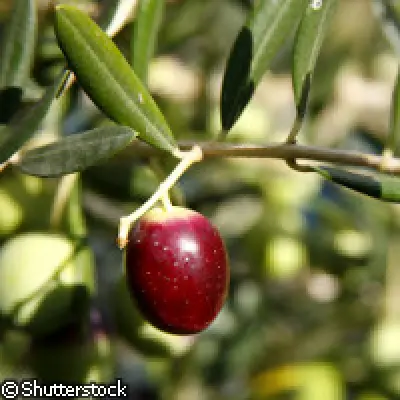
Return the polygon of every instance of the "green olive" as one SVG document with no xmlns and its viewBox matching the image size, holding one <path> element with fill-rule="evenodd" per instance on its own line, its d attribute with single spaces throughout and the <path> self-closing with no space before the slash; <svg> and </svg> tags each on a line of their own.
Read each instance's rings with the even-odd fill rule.
<svg viewBox="0 0 400 400">
<path fill-rule="evenodd" d="M 93 290 L 93 267 L 92 256 L 88 248 L 61 235 L 40 233 L 25 233 L 10 240 L 4 244 L 0 251 L 0 314 L 9 319 L 14 326 L 25 329 L 34 335 L 39 336 L 50 334 L 66 324 L 81 318 L 87 313 L 90 295 Z"/>
</svg>

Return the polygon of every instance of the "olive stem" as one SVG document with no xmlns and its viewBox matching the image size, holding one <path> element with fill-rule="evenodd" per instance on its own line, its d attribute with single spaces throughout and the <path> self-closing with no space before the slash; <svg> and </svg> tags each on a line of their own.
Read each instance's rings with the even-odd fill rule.
<svg viewBox="0 0 400 400">
<path fill-rule="evenodd" d="M 4 170 L 9 166 L 18 162 L 19 160 L 20 155 L 18 151 L 12 155 L 9 159 L 2 163 L 0 163 L 0 174 Z"/>
<path fill-rule="evenodd" d="M 390 165 L 391 161 L 394 157 L 394 154 L 391 148 L 385 148 L 383 152 L 381 158 L 380 169 L 383 173 Z"/>
<path fill-rule="evenodd" d="M 216 142 L 221 142 L 225 141 L 226 137 L 228 133 L 229 132 L 223 129 L 220 130 L 215 139 Z"/>
<path fill-rule="evenodd" d="M 161 201 L 165 210 L 167 212 L 171 210 L 173 206 L 169 196 L 169 194 L 170 193 L 166 192 L 162 195 L 161 200 Z"/>
<path fill-rule="evenodd" d="M 155 156 L 149 159 L 149 164 L 151 168 L 156 176 L 159 182 L 163 181 L 168 175 L 161 163 L 160 159 Z M 181 189 L 180 190 L 179 184 L 175 184 L 171 189 L 169 193 L 169 197 L 174 204 L 180 206 L 184 206 L 185 202 L 184 200 L 184 196 Z"/>
<path fill-rule="evenodd" d="M 202 160 L 203 158 L 203 152 L 199 146 L 195 145 L 190 151 L 186 152 L 180 151 L 176 153 L 181 160 L 168 177 L 160 184 L 158 188 L 148 200 L 132 213 L 130 215 L 122 217 L 120 220 L 118 238 L 117 242 L 121 249 L 125 247 L 128 241 L 127 237 L 131 226 L 134 222 L 155 205 L 160 199 L 166 207 L 172 206 L 168 198 L 166 202 L 166 197 L 168 196 L 168 192 L 191 165 Z"/>
<path fill-rule="evenodd" d="M 299 133 L 301 129 L 303 121 L 302 118 L 301 119 L 299 115 L 297 115 L 292 127 L 292 128 L 286 140 L 286 144 L 296 144 L 296 140 Z"/>
<path fill-rule="evenodd" d="M 297 144 L 276 143 L 263 145 L 243 144 L 212 142 L 199 142 L 198 144 L 202 149 L 204 159 L 221 158 L 263 158 L 280 159 L 285 161 L 293 159 L 302 160 L 307 160 L 320 163 L 327 162 L 342 165 L 363 167 L 400 176 L 400 158 L 388 158 L 382 167 L 382 156 L 373 154 L 364 153 L 357 151 L 317 147 Z M 158 154 L 161 155 L 160 150 L 153 147 L 142 142 L 137 141 L 131 145 L 128 151 L 124 153 L 128 158 L 137 157 L 151 157 Z M 181 149 L 189 149 L 195 144 L 191 141 L 179 142 Z"/>
<path fill-rule="evenodd" d="M 0 164 L 0 172 L 1 172 L 7 168 L 10 164 L 10 162 L 8 161 L 6 161 Z"/>
<path fill-rule="evenodd" d="M 80 175 L 76 173 L 63 176 L 59 181 L 55 196 L 50 215 L 50 226 L 54 229 L 59 228 L 61 223 L 62 217 L 70 196 L 72 189 L 76 183 L 78 176 Z"/>
</svg>

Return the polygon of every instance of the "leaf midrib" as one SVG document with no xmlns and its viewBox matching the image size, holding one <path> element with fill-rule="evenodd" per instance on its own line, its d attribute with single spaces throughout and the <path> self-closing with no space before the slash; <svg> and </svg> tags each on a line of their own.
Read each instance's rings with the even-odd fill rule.
<svg viewBox="0 0 400 400">
<path fill-rule="evenodd" d="M 257 69 L 253 67 L 259 62 L 259 60 L 262 56 L 263 51 L 262 50 L 266 47 L 265 43 L 266 43 L 270 40 L 271 34 L 275 30 L 276 26 L 280 24 L 282 20 L 282 14 L 286 13 L 287 8 L 288 8 L 292 1 L 291 0 L 287 0 L 281 7 L 275 6 L 279 8 L 278 13 L 272 20 L 272 24 L 268 26 L 265 30 L 262 31 L 262 39 L 257 47 L 255 45 L 255 51 L 252 63 L 252 71 L 251 75 L 253 76 L 256 70 Z"/>
<path fill-rule="evenodd" d="M 118 93 L 123 100 L 126 101 L 125 105 L 135 109 L 141 116 L 145 121 L 147 125 L 151 126 L 153 133 L 156 132 L 156 138 L 163 141 L 168 143 L 169 147 L 173 147 L 169 143 L 164 137 L 164 135 L 160 135 L 157 128 L 149 119 L 145 113 L 139 108 L 135 102 L 123 89 L 120 83 L 112 73 L 110 73 L 110 69 L 108 68 L 108 64 L 97 57 L 95 52 L 92 47 L 86 39 L 80 34 L 80 30 L 73 23 L 69 18 L 64 18 L 74 33 L 74 37 L 78 40 L 81 46 L 88 51 L 91 57 L 97 64 L 97 68 L 99 68 L 105 76 L 110 78 L 110 80 L 114 83 Z M 130 67 L 125 58 L 121 55 L 122 62 L 127 63 L 127 65 L 130 69 Z M 141 135 L 139 132 L 139 136 Z"/>
<path fill-rule="evenodd" d="M 68 139 L 64 141 L 55 142 L 47 146 L 53 146 L 58 145 L 59 147 L 58 149 L 45 149 L 44 147 L 31 150 L 34 152 L 37 154 L 26 155 L 28 156 L 21 161 L 34 161 L 38 158 L 42 158 L 44 154 L 51 157 L 71 148 L 67 145 L 74 145 L 73 141 Z M 98 142 L 111 143 L 114 141 L 118 141 L 125 142 L 125 138 L 129 137 L 130 139 L 128 143 L 136 137 L 133 133 L 126 133 L 122 134 L 118 134 L 110 136 L 105 138 L 103 137 L 99 140 L 93 139 L 79 138 L 83 141 L 89 146 L 96 145 Z M 64 143 L 66 147 L 61 147 Z"/>
</svg>

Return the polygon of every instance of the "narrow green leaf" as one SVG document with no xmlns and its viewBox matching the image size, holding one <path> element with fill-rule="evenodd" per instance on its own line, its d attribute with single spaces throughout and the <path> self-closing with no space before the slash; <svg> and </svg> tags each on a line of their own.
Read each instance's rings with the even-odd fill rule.
<svg viewBox="0 0 400 400">
<path fill-rule="evenodd" d="M 382 199 L 389 202 L 400 202 L 400 180 L 398 177 L 390 176 L 382 176 L 381 178 L 382 192 Z"/>
<path fill-rule="evenodd" d="M 400 133 L 400 65 L 399 67 L 397 77 L 394 89 L 393 91 L 391 107 L 390 126 L 388 141 L 387 146 L 391 151 L 395 152 L 397 147 Z"/>
<path fill-rule="evenodd" d="M 102 5 L 101 10 L 101 14 L 99 17 L 98 25 L 100 26 L 102 30 L 106 32 L 109 37 L 114 37 L 131 19 L 132 13 L 136 13 L 135 12 L 137 5 L 137 0 L 106 0 Z"/>
<path fill-rule="evenodd" d="M 148 66 L 151 59 L 153 57 L 156 46 L 157 36 L 164 12 L 165 6 L 165 0 L 139 0 L 135 23 L 133 33 L 133 39 L 131 42 L 132 62 L 132 66 L 139 79 L 145 84 L 147 83 Z"/>
<path fill-rule="evenodd" d="M 313 167 L 314 171 L 329 180 L 340 185 L 369 196 L 375 198 L 388 202 L 400 202 L 400 178 L 393 176 L 389 176 L 381 174 L 377 174 L 373 176 L 369 175 L 364 175 L 347 171 L 345 170 L 323 166 L 325 167 Z"/>
<path fill-rule="evenodd" d="M 231 51 L 228 61 L 222 85 L 221 104 L 221 120 L 224 131 L 228 131 L 234 125 L 251 98 L 258 83 L 269 66 L 271 61 L 287 38 L 295 28 L 309 1 L 309 0 L 266 0 L 258 1 L 249 16 L 246 23 L 240 32 Z"/>
<path fill-rule="evenodd" d="M 118 126 L 109 126 L 98 128 L 79 134 L 69 136 L 57 142 L 28 151 L 22 156 L 17 165 L 22 171 L 28 174 L 47 177 L 63 175 L 84 170 L 113 155 L 124 148 L 138 136 L 133 130 L 128 127 Z"/>
<path fill-rule="evenodd" d="M 318 1 L 310 1 L 305 13 L 301 20 L 299 27 L 296 34 L 294 46 L 293 67 L 292 71 L 293 79 L 293 86 L 298 115 L 302 117 L 304 116 L 311 79 L 324 37 L 337 4 L 337 0 L 322 0 Z"/>
<path fill-rule="evenodd" d="M 6 31 L 3 38 L 0 57 L 0 88 L 11 86 L 23 86 L 28 76 L 34 52 L 35 42 L 36 17 L 35 0 L 16 0 L 10 19 L 6 27 Z"/>
<path fill-rule="evenodd" d="M 63 73 L 55 82 L 54 84 L 47 89 L 42 98 L 31 106 L 22 110 L 14 115 L 9 124 L 3 127 L 0 132 L 0 163 L 7 161 L 26 141 L 30 139 L 39 127 L 43 119 L 46 115 L 50 107 L 52 102 L 58 93 L 64 82 L 66 77 L 66 73 Z"/>
<path fill-rule="evenodd" d="M 56 7 L 55 22 L 56 34 L 61 48 L 78 80 L 88 95 L 101 110 L 112 119 L 120 124 L 128 126 L 138 132 L 140 138 L 152 145 L 173 153 L 177 148 L 168 124 L 152 98 L 145 87 L 136 76 L 129 64 L 106 34 L 84 13 L 70 6 L 61 5 Z"/>
<path fill-rule="evenodd" d="M 59 206 L 60 203 L 54 203 L 51 215 L 51 227 L 66 233 L 69 237 L 81 238 L 87 236 L 87 231 L 86 220 L 83 209 L 82 192 L 82 179 L 80 174 L 66 175 L 59 181 L 58 190 L 58 195 L 61 193 L 65 193 L 65 188 L 67 185 L 69 192 L 69 196 L 65 203 L 61 206 Z"/>
</svg>

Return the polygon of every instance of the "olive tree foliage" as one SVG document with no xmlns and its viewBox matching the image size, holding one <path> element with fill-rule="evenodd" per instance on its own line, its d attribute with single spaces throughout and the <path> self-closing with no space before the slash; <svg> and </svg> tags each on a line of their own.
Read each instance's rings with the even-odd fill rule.
<svg viewBox="0 0 400 400">
<path fill-rule="evenodd" d="M 400 6 L 396 0 L 277 0 L 253 1 L 223 0 L 124 0 L 43 2 L 31 0 L 4 0 L 0 5 L 0 377 L 36 376 L 46 381 L 107 382 L 122 376 L 136 395 L 173 398 L 197 391 L 209 398 L 280 398 L 286 394 L 301 399 L 389 399 L 399 397 L 400 351 L 397 339 L 400 333 L 398 250 L 400 189 L 398 147 L 400 131 Z M 208 330 L 191 338 L 162 334 L 142 319 L 126 291 L 122 253 L 116 245 L 120 218 L 141 206 L 183 161 L 187 166 L 168 187 L 173 204 L 188 206 L 210 217 L 226 241 L 232 272 L 231 291 L 221 315 Z M 201 148 L 201 157 L 189 161 L 192 148 Z"/>
</svg>

